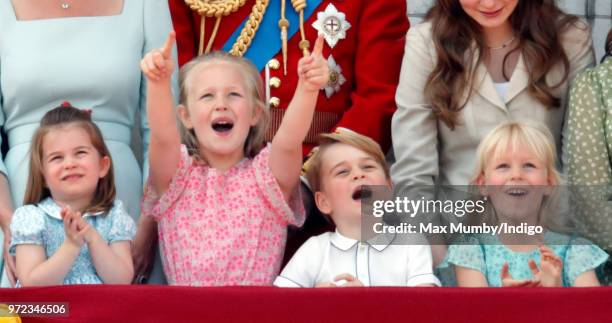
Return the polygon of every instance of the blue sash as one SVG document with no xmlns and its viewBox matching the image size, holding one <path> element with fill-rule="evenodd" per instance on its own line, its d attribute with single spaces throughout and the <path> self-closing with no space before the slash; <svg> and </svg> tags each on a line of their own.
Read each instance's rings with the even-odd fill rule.
<svg viewBox="0 0 612 323">
<path fill-rule="evenodd" d="M 244 56 L 253 62 L 260 71 L 264 68 L 266 63 L 278 53 L 281 49 L 282 45 L 278 23 L 280 17 L 281 1 L 275 0 L 270 0 L 269 4 L 258 30 L 255 35 L 249 48 Z M 286 10 L 285 14 L 290 23 L 288 30 L 288 41 L 299 29 L 299 14 L 295 12 L 290 0 L 286 0 Z M 226 42 L 221 50 L 229 52 L 247 21 L 248 16 Z M 323 0 L 306 0 L 307 5 L 304 10 L 304 21 L 306 22 L 311 15 Z M 315 40 L 311 40 L 313 46 Z M 305 22 L 305 29 L 307 27 Z"/>
</svg>

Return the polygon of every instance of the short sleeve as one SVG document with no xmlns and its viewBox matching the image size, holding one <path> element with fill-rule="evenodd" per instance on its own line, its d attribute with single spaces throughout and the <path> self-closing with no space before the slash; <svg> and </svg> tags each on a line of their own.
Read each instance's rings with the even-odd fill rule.
<svg viewBox="0 0 612 323">
<path fill-rule="evenodd" d="M 43 211 L 32 205 L 28 205 L 17 208 L 13 215 L 10 226 L 11 236 L 11 241 L 9 249 L 9 252 L 14 255 L 16 250 L 16 245 L 27 244 L 44 245 L 44 241 L 43 234 L 45 226 L 45 215 Z"/>
<path fill-rule="evenodd" d="M 486 266 L 484 254 L 481 246 L 476 238 L 468 238 L 465 244 L 454 244 L 449 247 L 447 254 L 443 262 L 438 267 L 448 267 L 450 264 L 476 270 L 482 272 L 486 277 Z"/>
<path fill-rule="evenodd" d="M 109 215 L 112 217 L 111 228 L 107 240 L 109 244 L 118 241 L 132 241 L 134 236 L 136 232 L 136 229 L 134 221 L 131 217 L 126 211 L 124 207 L 122 202 L 117 200 L 114 206 L 111 210 Z"/>
<path fill-rule="evenodd" d="M 194 162 L 192 157 L 188 154 L 186 146 L 181 145 L 180 152 L 181 155 L 178 167 L 165 193 L 161 197 L 156 191 L 151 181 L 147 180 L 144 190 L 144 194 L 141 209 L 142 214 L 146 216 L 150 216 L 159 221 L 166 212 L 179 198 L 183 192 L 187 183 Z"/>
<path fill-rule="evenodd" d="M 408 245 L 405 247 L 410 248 L 407 267 L 407 286 L 416 286 L 426 284 L 432 284 L 437 286 L 441 286 L 440 282 L 433 273 L 432 266 L 432 257 L 430 245 Z"/>
<path fill-rule="evenodd" d="M 304 223 L 305 213 L 302 200 L 299 182 L 295 191 L 291 196 L 290 201 L 286 201 L 281 189 L 271 170 L 269 161 L 271 145 L 269 143 L 254 159 L 252 164 L 254 169 L 256 183 L 259 189 L 263 191 L 265 202 L 269 204 L 275 215 L 279 217 L 284 222 L 291 225 L 300 226 Z"/>
<path fill-rule="evenodd" d="M 142 48 L 142 57 L 151 50 L 162 47 L 168 35 L 172 29 L 172 23 L 168 6 L 168 1 L 160 0 L 144 0 L 144 44 Z M 148 152 L 150 132 L 146 112 L 146 90 L 147 79 L 141 73 L 140 101 L 139 106 L 140 114 L 143 163 L 143 180 L 146 180 L 149 170 Z M 173 101 L 176 106 L 178 90 L 178 75 L 177 77 L 178 68 L 176 63 L 173 73 L 171 83 L 174 100 Z M 177 57 L 176 52 L 176 47 L 174 46 L 172 52 L 173 57 Z"/>
<path fill-rule="evenodd" d="M 325 250 L 319 240 L 321 236 L 309 238 L 297 251 L 273 283 L 276 287 L 314 287 L 316 284 L 317 275 L 320 269 Z"/>
<path fill-rule="evenodd" d="M 608 254 L 598 247 L 584 239 L 577 239 L 579 240 L 574 240 L 572 244 L 568 246 L 567 252 L 564 258 L 564 279 L 568 285 L 573 286 L 576 279 L 581 274 L 590 270 L 594 270 L 608 259 Z"/>
</svg>

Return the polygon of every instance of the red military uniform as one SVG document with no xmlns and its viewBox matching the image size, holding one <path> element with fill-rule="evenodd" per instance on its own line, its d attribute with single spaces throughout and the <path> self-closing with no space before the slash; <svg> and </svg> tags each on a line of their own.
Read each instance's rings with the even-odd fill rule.
<svg viewBox="0 0 612 323">
<path fill-rule="evenodd" d="M 351 26 L 345 30 L 346 38 L 338 40 L 334 47 L 327 41 L 323 51 L 324 57 L 328 58 L 332 55 L 346 81 L 329 96 L 322 90 L 318 98 L 315 116 L 311 130 L 305 141 L 305 151 L 309 150 L 315 142 L 317 133 L 331 131 L 336 127 L 345 127 L 370 137 L 379 142 L 385 151 L 390 147 L 390 123 L 391 117 L 396 108 L 394 97 L 398 81 L 406 33 L 409 26 L 406 14 L 406 0 L 322 0 L 304 24 L 306 38 L 313 45 L 318 33 L 312 23 L 318 20 L 318 13 L 325 12 L 331 3 Z M 299 31 L 288 40 L 287 76 L 283 75 L 282 63 L 280 68 L 270 70 L 270 77 L 277 77 L 275 88 L 270 87 L 270 95 L 278 104 L 277 108 L 271 107 L 272 120 L 271 125 L 272 132 L 276 130 L 282 118 L 282 113 L 293 96 L 297 82 L 297 62 L 303 56 L 297 44 L 301 41 Z M 192 58 L 197 55 L 200 32 L 200 15 L 189 8 L 183 0 L 168 0 L 177 37 L 177 43 L 179 54 L 179 62 L 181 66 Z M 233 33 L 250 13 L 255 0 L 247 0 L 244 6 L 222 19 L 218 33 L 212 45 L 212 49 L 221 49 Z M 213 29 L 215 18 L 206 18 L 206 43 Z M 280 50 L 273 57 L 282 62 L 282 54 Z M 292 10 L 291 3 L 287 0 L 287 11 Z M 270 7 L 262 19 L 270 16 Z M 275 36 L 274 42 L 280 38 L 280 30 Z M 281 0 L 269 0 L 275 2 Z"/>
</svg>

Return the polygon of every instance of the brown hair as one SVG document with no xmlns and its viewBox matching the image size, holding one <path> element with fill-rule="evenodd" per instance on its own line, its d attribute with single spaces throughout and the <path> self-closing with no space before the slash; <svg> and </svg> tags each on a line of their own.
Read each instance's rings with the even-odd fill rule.
<svg viewBox="0 0 612 323">
<path fill-rule="evenodd" d="M 182 67 L 179 74 L 179 85 L 180 89 L 179 104 L 186 107 L 188 104 L 188 81 L 192 71 L 197 67 L 212 64 L 219 64 L 223 63 L 235 65 L 243 74 L 247 90 L 250 95 L 254 109 L 259 109 L 261 113 L 258 123 L 251 127 L 247 136 L 244 147 L 244 155 L 248 158 L 252 158 L 256 156 L 264 146 L 265 143 L 264 136 L 267 129 L 269 118 L 269 110 L 264 101 L 265 96 L 263 82 L 257 69 L 250 61 L 242 57 L 233 56 L 227 53 L 218 51 L 208 54 L 202 55 L 193 59 Z M 200 155 L 198 141 L 193 129 L 188 129 L 178 120 L 178 125 L 182 143 L 186 146 L 190 155 L 198 159 Z"/>
<path fill-rule="evenodd" d="M 605 44 L 605 54 L 603 58 L 602 57 L 602 62 L 607 58 L 612 56 L 612 29 L 611 27 L 607 36 Z"/>
<path fill-rule="evenodd" d="M 483 56 L 479 53 L 485 53 L 486 46 L 483 39 L 480 25 L 464 12 L 459 0 L 438 0 L 427 14 L 426 19 L 432 23 L 432 35 L 437 54 L 437 64 L 429 76 L 425 88 L 424 95 L 431 105 L 436 116 L 453 130 L 457 122 L 457 114 L 467 102 L 459 102 L 463 99 L 462 93 L 469 89 L 468 99 L 472 92 L 473 78 L 476 67 L 482 62 Z M 576 25 L 577 17 L 566 14 L 559 9 L 553 0 L 521 0 L 508 19 L 519 40 L 519 46 L 505 56 L 503 63 L 504 67 L 510 54 L 515 51 L 520 51 L 524 57 L 529 75 L 528 92 L 546 107 L 559 107 L 562 101 L 552 94 L 552 90 L 566 81 L 569 73 L 569 60 L 562 46 L 560 34 L 571 25 Z M 548 85 L 545 77 L 551 69 L 559 63 L 564 67 L 563 77 L 558 84 Z M 471 58 L 476 55 L 477 59 L 474 66 Z M 465 57 L 470 57 L 467 62 Z"/>
<path fill-rule="evenodd" d="M 27 185 L 27 190 L 24 197 L 24 205 L 29 204 L 35 204 L 52 195 L 46 186 L 42 171 L 43 167 L 43 142 L 45 137 L 49 132 L 69 126 L 77 126 L 83 129 L 88 134 L 93 146 L 101 156 L 108 156 L 110 160 L 110 154 L 103 140 L 102 134 L 99 129 L 93 122 L 91 118 L 91 112 L 78 109 L 64 104 L 47 112 L 43 117 L 38 128 L 33 136 L 30 153 L 29 173 Z M 113 205 L 116 194 L 113 172 L 112 160 L 111 160 L 108 172 L 105 177 L 100 179 L 93 199 L 88 207 L 82 212 L 107 212 Z"/>
<path fill-rule="evenodd" d="M 335 144 L 345 144 L 356 148 L 364 152 L 375 159 L 378 164 L 382 166 L 386 178 L 390 179 L 389 167 L 386 162 L 385 157 L 378 143 L 368 137 L 346 129 L 337 129 L 335 132 L 326 134 L 319 134 L 319 146 L 314 150 L 305 167 L 306 171 L 306 176 L 312 192 L 316 192 L 321 191 L 321 170 L 325 151 Z"/>
</svg>

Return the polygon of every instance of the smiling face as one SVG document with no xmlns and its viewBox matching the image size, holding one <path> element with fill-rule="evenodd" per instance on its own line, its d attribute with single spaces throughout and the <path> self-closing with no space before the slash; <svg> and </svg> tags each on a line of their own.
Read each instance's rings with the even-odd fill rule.
<svg viewBox="0 0 612 323">
<path fill-rule="evenodd" d="M 516 222 L 522 222 L 533 220 L 529 218 L 537 214 L 542 204 L 543 197 L 549 193 L 549 186 L 556 184 L 553 176 L 545 163 L 524 144 L 518 144 L 516 148 L 511 147 L 498 153 L 492 152 L 482 174 L 477 181 L 477 185 L 484 185 L 481 189 L 484 195 L 489 196 L 498 214 L 503 215 L 503 221 Z"/>
<path fill-rule="evenodd" d="M 458 0 L 465 13 L 469 16 L 484 28 L 496 28 L 509 23 L 508 19 L 518 5 L 519 0 Z"/>
<path fill-rule="evenodd" d="M 244 157 L 244 146 L 251 127 L 256 125 L 259 119 L 259 112 L 250 91 L 246 86 L 245 77 L 238 65 L 227 62 L 208 62 L 195 67 L 190 73 L 186 81 L 187 91 L 187 101 L 186 106 L 179 106 L 179 115 L 184 126 L 189 129 L 193 129 L 198 140 L 201 156 L 210 161 L 220 157 L 226 159 L 238 161 Z"/>
<path fill-rule="evenodd" d="M 363 151 L 347 144 L 337 143 L 326 148 L 321 157 L 322 163 L 320 172 L 321 184 L 320 191 L 315 193 L 315 200 L 318 207 L 324 214 L 329 214 L 340 229 L 343 224 L 352 223 L 357 225 L 361 215 L 361 200 L 371 196 L 372 192 L 367 190 L 364 186 L 384 186 L 391 187 L 391 183 L 385 174 L 383 167 L 374 158 Z"/>
<path fill-rule="evenodd" d="M 88 133 L 81 127 L 77 125 L 68 125 L 53 129 L 46 134 L 42 142 L 42 172 L 45 182 L 54 200 L 62 204 L 67 204 L 77 210 L 89 205 L 95 194 L 99 180 L 107 175 L 110 167 L 110 158 L 106 156 L 101 156 L 92 143 Z"/>
</svg>

